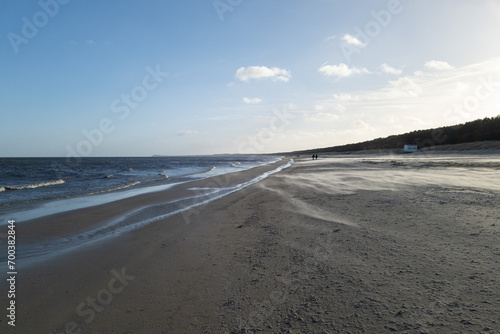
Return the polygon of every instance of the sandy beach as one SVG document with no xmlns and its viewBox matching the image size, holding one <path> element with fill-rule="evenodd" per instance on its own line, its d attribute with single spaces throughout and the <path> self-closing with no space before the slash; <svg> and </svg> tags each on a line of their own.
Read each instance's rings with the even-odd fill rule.
<svg viewBox="0 0 500 334">
<path fill-rule="evenodd" d="M 338 156 L 315 160 L 297 159 L 292 166 L 248 187 L 183 214 L 177 214 L 90 246 L 32 264 L 18 272 L 16 328 L 8 326 L 5 314 L 0 319 L 1 333 L 394 333 L 500 333 L 500 155 L 423 155 L 405 156 Z M 65 213 L 18 225 L 18 239 L 27 242 L 67 235 L 90 225 L 97 225 L 131 210 L 169 199 L 172 193 L 162 192 Z M 230 176 L 227 182 L 237 183 L 260 171 L 252 170 Z M 189 186 L 203 188 L 215 183 L 208 179 Z M 6 281 L 2 280 L 1 291 L 6 291 Z"/>
</svg>

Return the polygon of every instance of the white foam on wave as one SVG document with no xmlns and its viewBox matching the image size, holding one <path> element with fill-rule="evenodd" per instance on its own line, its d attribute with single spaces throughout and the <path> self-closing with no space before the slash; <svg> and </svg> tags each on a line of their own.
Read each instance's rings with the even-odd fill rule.
<svg viewBox="0 0 500 334">
<path fill-rule="evenodd" d="M 89 196 L 102 194 L 117 191 L 126 189 L 137 185 L 143 183 L 169 179 L 170 178 L 166 175 L 161 174 L 162 176 L 158 178 L 151 179 L 140 181 L 134 181 L 124 184 L 118 186 L 113 188 L 106 189 L 75 195 L 71 195 L 58 197 L 39 199 L 35 199 L 17 202 L 10 203 L 0 204 L 0 207 L 4 206 L 8 206 L 14 204 L 18 204 L 34 202 L 40 202 L 52 200 L 61 200 L 73 198 Z M 37 188 L 32 185 L 31 186 L 19 187 L 0 187 L 0 192 L 7 190 L 18 190 L 26 188 Z M 53 184 L 65 183 L 63 180 L 57 180 Z M 112 175 L 107 175 L 109 176 L 103 177 L 106 179 L 112 178 Z M 45 185 L 49 185 L 48 183 Z"/>
<path fill-rule="evenodd" d="M 35 263 L 41 259 L 57 256 L 71 251 L 81 247 L 90 245 L 96 242 L 104 240 L 111 237 L 115 237 L 121 234 L 169 217 L 190 210 L 196 209 L 216 200 L 238 191 L 262 180 L 291 166 L 295 162 L 291 158 L 289 162 L 270 171 L 264 173 L 246 182 L 231 187 L 215 189 L 214 196 L 211 196 L 207 199 L 203 199 L 195 204 L 183 206 L 179 205 L 177 210 L 173 210 L 165 214 L 161 214 L 128 225 L 125 220 L 129 215 L 140 212 L 143 208 L 130 212 L 125 216 L 120 219 L 111 222 L 104 226 L 99 227 L 75 236 L 64 239 L 47 246 L 43 246 L 44 250 L 37 248 L 28 252 L 28 256 L 23 260 L 25 264 L 30 263 Z M 166 203 L 172 204 L 186 200 L 185 198 Z M 192 197 L 195 198 L 201 198 L 207 194 Z M 171 187 L 177 184 L 172 184 Z"/>
<path fill-rule="evenodd" d="M 84 195 L 80 195 L 83 196 L 98 194 L 102 193 L 115 191 L 125 189 L 136 185 L 142 183 L 139 181 L 134 181 L 129 183 L 110 189 L 108 189 L 91 193 L 88 193 Z"/>
<path fill-rule="evenodd" d="M 108 224 L 68 238 L 52 244 L 44 251 L 37 249 L 33 251 L 24 259 L 24 263 L 29 263 L 38 261 L 39 259 L 53 257 L 74 250 L 83 246 L 87 246 L 111 237 L 115 237 L 121 234 L 169 217 L 190 210 L 196 209 L 216 200 L 238 191 L 263 180 L 270 176 L 283 170 L 289 167 L 295 162 L 291 158 L 289 162 L 274 169 L 264 173 L 246 182 L 231 187 L 223 188 L 217 188 L 215 192 L 210 195 L 208 199 L 204 199 L 191 205 L 182 206 L 165 214 L 161 214 L 128 225 L 125 221 L 128 216 L 135 213 L 139 213 L 143 208 L 130 212 L 125 216 Z M 183 198 L 165 204 L 172 204 L 179 203 L 187 198 Z M 208 194 L 202 194 L 191 198 L 202 198 Z M 68 244 L 69 241 L 74 241 L 74 243 Z"/>
<path fill-rule="evenodd" d="M 140 183 L 146 182 L 150 182 L 155 181 L 168 179 L 170 177 L 164 174 L 160 173 L 161 177 L 150 179 L 140 181 Z"/>
<path fill-rule="evenodd" d="M 186 176 L 191 176 L 205 174 L 209 173 L 215 170 L 216 168 L 217 167 L 213 166 L 211 168 L 203 172 L 189 174 L 183 175 Z"/>
<path fill-rule="evenodd" d="M 3 188 L 5 190 L 15 190 L 32 189 L 41 187 L 48 186 L 56 185 L 65 183 L 65 181 L 61 179 L 55 181 L 43 182 L 29 185 L 19 186 L 14 186 L 0 187 L 1 188 Z"/>
</svg>

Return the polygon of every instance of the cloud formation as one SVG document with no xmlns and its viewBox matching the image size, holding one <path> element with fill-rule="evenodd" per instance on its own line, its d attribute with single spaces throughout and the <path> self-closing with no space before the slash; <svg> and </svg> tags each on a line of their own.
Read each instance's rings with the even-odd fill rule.
<svg viewBox="0 0 500 334">
<path fill-rule="evenodd" d="M 343 102 L 354 101 L 358 99 L 350 94 L 341 93 L 343 94 L 334 94 L 333 97 L 335 100 Z"/>
<path fill-rule="evenodd" d="M 180 136 L 186 136 L 197 135 L 198 133 L 198 131 L 194 130 L 181 130 L 183 131 L 179 131 L 177 135 Z"/>
<path fill-rule="evenodd" d="M 455 68 L 446 62 L 442 61 L 433 60 L 426 63 L 425 62 L 425 67 L 428 69 L 441 71 L 450 70 L 454 69 Z"/>
<path fill-rule="evenodd" d="M 371 73 L 365 68 L 361 68 L 351 67 L 343 63 L 341 63 L 337 65 L 324 65 L 319 68 L 319 72 L 322 73 L 327 76 L 344 77 L 348 77 L 354 74 L 367 74 Z"/>
<path fill-rule="evenodd" d="M 314 114 L 313 114 L 305 118 L 306 121 L 311 122 L 329 122 L 334 121 L 339 119 L 339 116 L 335 114 L 326 112 L 319 112 Z"/>
<path fill-rule="evenodd" d="M 333 125 L 338 129 L 358 130 L 367 129 L 370 137 L 385 136 L 389 133 L 401 133 L 425 127 L 436 127 L 461 123 L 475 119 L 498 115 L 500 103 L 500 58 L 494 58 L 486 61 L 461 67 L 457 67 L 452 70 L 435 72 L 427 71 L 401 77 L 386 83 L 383 87 L 367 90 L 348 90 L 328 96 L 323 100 L 317 100 L 309 109 L 317 113 L 331 113 L 341 116 Z M 355 140 L 361 140 L 367 137 L 360 136 Z M 348 120 L 353 123 L 345 124 Z"/>
<path fill-rule="evenodd" d="M 346 42 L 347 44 L 356 46 L 361 47 L 365 47 L 365 44 L 360 41 L 360 40 L 353 36 L 348 34 L 346 34 L 342 37 L 342 41 Z"/>
<path fill-rule="evenodd" d="M 383 73 L 385 73 L 399 75 L 403 72 L 402 71 L 401 69 L 397 69 L 384 63 L 384 64 L 381 65 L 381 69 Z"/>
<path fill-rule="evenodd" d="M 420 86 L 414 78 L 407 76 L 394 81 L 390 81 L 390 85 L 392 86 L 392 92 L 393 96 L 409 96 L 416 97 L 420 94 L 422 90 Z"/>
<path fill-rule="evenodd" d="M 243 100 L 244 103 L 249 104 L 258 104 L 262 102 L 262 99 L 258 98 L 253 98 L 251 99 L 247 97 L 244 97 Z"/>
<path fill-rule="evenodd" d="M 291 79 L 291 75 L 290 71 L 283 69 L 277 67 L 269 68 L 265 66 L 252 66 L 248 67 L 242 67 L 238 69 L 235 75 L 236 78 L 242 81 L 247 82 L 251 79 L 258 79 L 269 78 L 275 81 L 280 81 L 287 82 Z"/>
</svg>

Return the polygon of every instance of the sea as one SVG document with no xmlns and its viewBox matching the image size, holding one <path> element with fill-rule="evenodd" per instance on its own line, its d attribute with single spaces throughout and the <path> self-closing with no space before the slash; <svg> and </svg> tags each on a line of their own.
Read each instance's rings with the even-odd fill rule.
<svg viewBox="0 0 500 334">
<path fill-rule="evenodd" d="M 281 157 L 258 155 L 245 156 L 239 155 L 216 155 L 210 156 L 168 157 L 161 156 L 149 157 L 129 157 L 83 158 L 78 161 L 70 161 L 65 158 L 0 158 L 0 217 L 22 215 L 21 211 L 30 211 L 31 215 L 23 216 L 23 219 L 37 218 L 36 212 L 53 213 L 36 208 L 47 207 L 46 203 L 73 198 L 85 198 L 86 203 L 93 198 L 99 198 L 99 201 L 118 199 L 141 193 L 165 189 L 171 185 L 249 169 L 254 167 L 279 161 Z"/>
<path fill-rule="evenodd" d="M 278 162 L 274 167 L 238 184 L 224 184 L 206 188 L 191 188 L 192 194 L 187 197 L 177 198 L 169 202 L 157 203 L 131 210 L 98 226 L 93 225 L 68 235 L 58 236 L 36 241 L 24 242 L 22 238 L 16 238 L 16 259 L 23 266 L 28 266 L 53 257 L 117 237 L 129 231 L 176 214 L 181 213 L 185 222 L 189 223 L 190 216 L 197 208 L 217 199 L 240 190 L 288 167 L 294 162 L 290 159 L 281 161 L 283 157 L 264 155 L 215 155 L 211 156 L 169 157 L 160 156 L 148 157 L 131 157 L 85 158 L 69 161 L 65 158 L 0 158 L 0 248 L 6 247 L 7 226 L 13 220 L 17 226 L 29 220 L 71 210 L 98 205 L 150 192 L 166 190 L 180 184 L 245 170 Z M 0 259 L 0 266 L 8 260 L 3 255 Z"/>
</svg>

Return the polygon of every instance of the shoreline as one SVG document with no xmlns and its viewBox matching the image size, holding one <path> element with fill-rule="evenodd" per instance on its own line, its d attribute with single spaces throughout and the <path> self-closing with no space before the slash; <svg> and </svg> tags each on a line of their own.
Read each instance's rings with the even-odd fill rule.
<svg viewBox="0 0 500 334">
<path fill-rule="evenodd" d="M 64 251 L 66 247 L 71 250 L 76 249 L 81 244 L 99 242 L 103 239 L 118 236 L 124 227 L 126 231 L 148 224 L 139 221 L 149 221 L 159 215 L 158 210 L 149 217 L 141 211 L 161 206 L 165 216 L 181 213 L 186 222 L 191 215 L 197 213 L 196 206 L 209 202 L 218 195 L 225 196 L 225 191 L 232 192 L 234 187 L 242 186 L 258 177 L 287 165 L 286 160 L 284 159 L 273 163 L 259 166 L 243 171 L 218 175 L 199 180 L 175 184 L 165 190 L 148 192 L 106 203 L 46 215 L 24 221 L 9 217 L 16 220 L 18 233 L 23 235 L 21 247 L 25 254 L 31 255 L 23 260 L 28 260 L 41 250 L 46 254 Z M 129 224 L 123 223 L 127 219 Z"/>
<path fill-rule="evenodd" d="M 18 320 L 15 331 L 8 327 L 5 333 L 25 332 L 62 333 L 67 326 L 82 333 L 231 333 L 252 332 L 275 333 L 299 333 L 484 332 L 496 333 L 500 328 L 499 269 L 500 209 L 495 205 L 500 199 L 500 187 L 493 182 L 500 174 L 496 168 L 449 168 L 445 166 L 420 168 L 418 164 L 392 165 L 390 160 L 381 164 L 361 159 L 333 159 L 299 160 L 292 166 L 257 183 L 203 206 L 187 223 L 182 215 L 178 214 L 110 239 L 104 243 L 33 266 L 18 275 Z M 1 319 L 0 326 L 6 328 L 6 319 Z"/>
<path fill-rule="evenodd" d="M 204 172 L 182 175 L 176 175 L 172 177 L 162 177 L 154 179 L 142 180 L 128 180 L 126 184 L 120 184 L 113 188 L 107 188 L 103 190 L 96 190 L 95 192 L 83 193 L 59 197 L 28 199 L 24 201 L 0 204 L 0 212 L 2 212 L 2 217 L 11 214 L 16 211 L 20 212 L 23 211 L 23 215 L 19 220 L 29 220 L 40 217 L 38 211 L 46 211 L 45 215 L 56 213 L 70 210 L 66 208 L 63 210 L 59 207 L 65 205 L 75 209 L 95 206 L 151 192 L 157 192 L 163 190 L 167 190 L 173 186 L 180 184 L 201 180 L 226 174 L 236 173 L 257 167 L 262 167 L 280 161 L 283 157 L 274 156 L 275 160 L 250 167 L 246 166 L 242 169 L 229 171 L 212 167 Z M 49 184 L 54 185 L 54 182 L 43 182 L 42 184 Z M 59 176 L 60 180 L 70 178 Z M 45 158 L 48 159 L 62 159 L 60 158 Z M 63 203 L 58 207 L 57 207 L 59 203 Z M 31 159 L 29 158 L 19 158 L 22 159 Z M 104 180 L 109 177 L 103 177 Z"/>
</svg>

